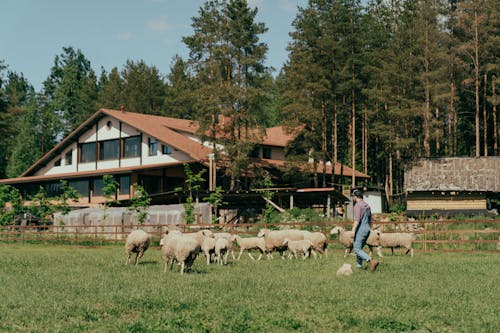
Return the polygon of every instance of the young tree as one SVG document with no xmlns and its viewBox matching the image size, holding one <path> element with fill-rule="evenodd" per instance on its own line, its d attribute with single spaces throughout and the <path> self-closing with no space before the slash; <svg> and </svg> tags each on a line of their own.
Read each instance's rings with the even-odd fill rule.
<svg viewBox="0 0 500 333">
<path fill-rule="evenodd" d="M 137 217 L 138 222 L 141 226 L 147 220 L 148 216 L 148 210 L 151 199 L 146 191 L 142 186 L 136 183 L 133 185 L 134 193 L 130 200 L 130 205 L 128 208 L 128 210 L 135 213 Z"/>
</svg>

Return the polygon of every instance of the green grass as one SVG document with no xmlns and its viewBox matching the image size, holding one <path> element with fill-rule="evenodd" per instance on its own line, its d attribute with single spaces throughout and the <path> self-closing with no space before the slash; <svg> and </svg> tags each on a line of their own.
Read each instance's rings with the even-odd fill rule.
<svg viewBox="0 0 500 333">
<path fill-rule="evenodd" d="M 206 266 L 202 258 L 198 258 L 191 273 L 181 276 L 176 266 L 173 272 L 164 273 L 159 248 L 148 249 L 140 266 L 124 266 L 125 256 L 122 246 L 113 246 L 89 248 L 60 245 L 0 244 L 0 332 L 292 332 L 500 332 L 500 255 L 492 253 L 418 253 L 412 258 L 399 254 L 382 258 L 379 270 L 373 273 L 357 269 L 351 277 L 336 277 L 335 272 L 345 262 L 354 263 L 354 257 L 343 259 L 340 251 L 331 252 L 328 258 L 315 261 L 283 261 L 278 259 L 253 262 L 245 254 L 240 262 L 232 262 L 226 267 Z"/>
</svg>

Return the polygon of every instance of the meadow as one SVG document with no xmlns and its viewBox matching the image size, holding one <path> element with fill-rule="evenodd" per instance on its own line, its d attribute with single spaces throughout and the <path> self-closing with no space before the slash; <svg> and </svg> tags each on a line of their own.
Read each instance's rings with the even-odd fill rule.
<svg viewBox="0 0 500 333">
<path fill-rule="evenodd" d="M 206 265 L 202 257 L 198 257 L 191 273 L 180 276 L 177 268 L 164 274 L 160 250 L 156 246 L 148 250 L 139 266 L 124 266 L 125 254 L 122 246 L 83 247 L 79 246 L 18 243 L 0 243 L 0 332 L 301 332 L 500 332 L 500 257 L 498 253 L 429 253 L 417 252 L 413 258 L 404 255 L 399 251 L 393 256 L 386 252 L 376 273 L 358 268 L 350 277 L 337 277 L 336 270 L 345 262 L 354 263 L 354 257 L 343 258 L 340 250 L 330 251 L 329 257 L 316 260 L 263 260 L 255 263 L 245 254 L 239 262 L 231 260 L 227 266 Z"/>
</svg>

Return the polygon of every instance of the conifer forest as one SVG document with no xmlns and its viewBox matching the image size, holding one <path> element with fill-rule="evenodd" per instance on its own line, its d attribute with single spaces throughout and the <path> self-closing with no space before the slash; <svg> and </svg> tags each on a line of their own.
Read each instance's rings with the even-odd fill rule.
<svg viewBox="0 0 500 333">
<path fill-rule="evenodd" d="M 182 38 L 189 51 L 189 56 L 164 60 L 171 64 L 169 73 L 161 73 L 154 64 L 130 60 L 116 67 L 95 69 L 82 50 L 74 45 L 68 45 L 55 55 L 49 74 L 38 92 L 24 75 L 10 70 L 8 63 L 0 58 L 0 179 L 18 176 L 80 124 L 101 108 L 124 109 L 128 111 L 197 120 L 203 133 L 214 133 L 219 116 L 231 117 L 232 123 L 223 139 L 235 173 L 243 166 L 259 137 L 250 137 L 248 130 L 282 125 L 289 129 L 302 128 L 301 138 L 287 148 L 291 160 L 312 158 L 319 166 L 328 161 L 338 162 L 370 175 L 369 185 L 383 187 L 389 196 L 396 196 L 403 191 L 404 165 L 419 158 L 464 156 L 475 157 L 499 155 L 499 116 L 498 112 L 500 0 L 309 0 L 304 7 L 299 7 L 289 31 L 288 58 L 282 68 L 268 68 L 265 63 L 268 46 L 260 38 L 267 30 L 266 23 L 256 21 L 257 8 L 250 7 L 246 0 L 211 0 L 203 3 L 190 23 L 192 33 Z M 327 187 L 338 184 L 342 180 L 319 173 L 315 178 L 315 187 Z M 207 134 L 207 140 L 221 140 L 213 136 Z"/>
</svg>

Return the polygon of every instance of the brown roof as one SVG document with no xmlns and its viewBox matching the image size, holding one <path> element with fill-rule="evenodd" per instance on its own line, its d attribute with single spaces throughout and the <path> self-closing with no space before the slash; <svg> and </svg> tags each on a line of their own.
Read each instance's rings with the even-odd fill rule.
<svg viewBox="0 0 500 333">
<path fill-rule="evenodd" d="M 107 115 L 138 129 L 140 131 L 151 136 L 164 143 L 186 153 L 193 159 L 202 163 L 206 163 L 208 159 L 208 155 L 212 153 L 212 149 L 180 133 L 181 132 L 195 134 L 199 129 L 198 123 L 192 120 L 181 119 L 175 118 L 108 109 L 100 109 L 68 135 L 57 145 L 35 163 L 18 178 L 32 177 L 33 174 L 60 153 L 80 135 L 86 131 L 98 120 Z M 293 139 L 301 129 L 301 126 L 288 133 L 283 126 L 277 126 L 275 127 L 267 128 L 262 144 L 280 147 L 285 147 L 289 141 Z M 283 166 L 285 162 L 277 160 L 262 160 L 262 164 L 272 164 L 276 166 Z M 347 177 L 352 176 L 353 170 L 347 166 L 343 166 L 342 174 Z M 341 165 L 336 162 L 334 171 L 336 175 L 341 175 Z M 365 178 L 369 178 L 369 176 L 356 170 L 355 172 L 356 177 Z M 327 173 L 332 174 L 331 165 L 327 165 Z M 316 172 L 322 172 L 320 164 Z M 65 177 L 70 174 L 64 174 Z M 83 175 L 80 171 L 78 174 Z"/>
<path fill-rule="evenodd" d="M 481 157 L 477 158 L 461 157 L 429 159 L 421 159 L 407 166 L 405 173 L 405 191 L 485 191 L 500 192 L 500 157 L 495 157 Z"/>
<path fill-rule="evenodd" d="M 346 177 L 352 177 L 353 173 L 353 169 L 345 165 L 343 166 L 339 163 L 335 163 L 335 167 L 334 169 L 335 175 L 342 175 Z M 263 159 L 258 162 L 263 165 L 272 165 L 276 167 L 284 167 L 287 161 L 281 160 Z M 306 164 L 301 166 L 303 170 L 313 172 L 313 163 L 304 163 Z M 354 173 L 357 178 L 370 178 L 370 176 L 364 173 L 354 170 Z M 332 165 L 327 163 L 326 168 L 326 174 L 332 174 Z M 322 173 L 322 164 L 318 164 L 316 170 L 317 173 Z"/>
</svg>

